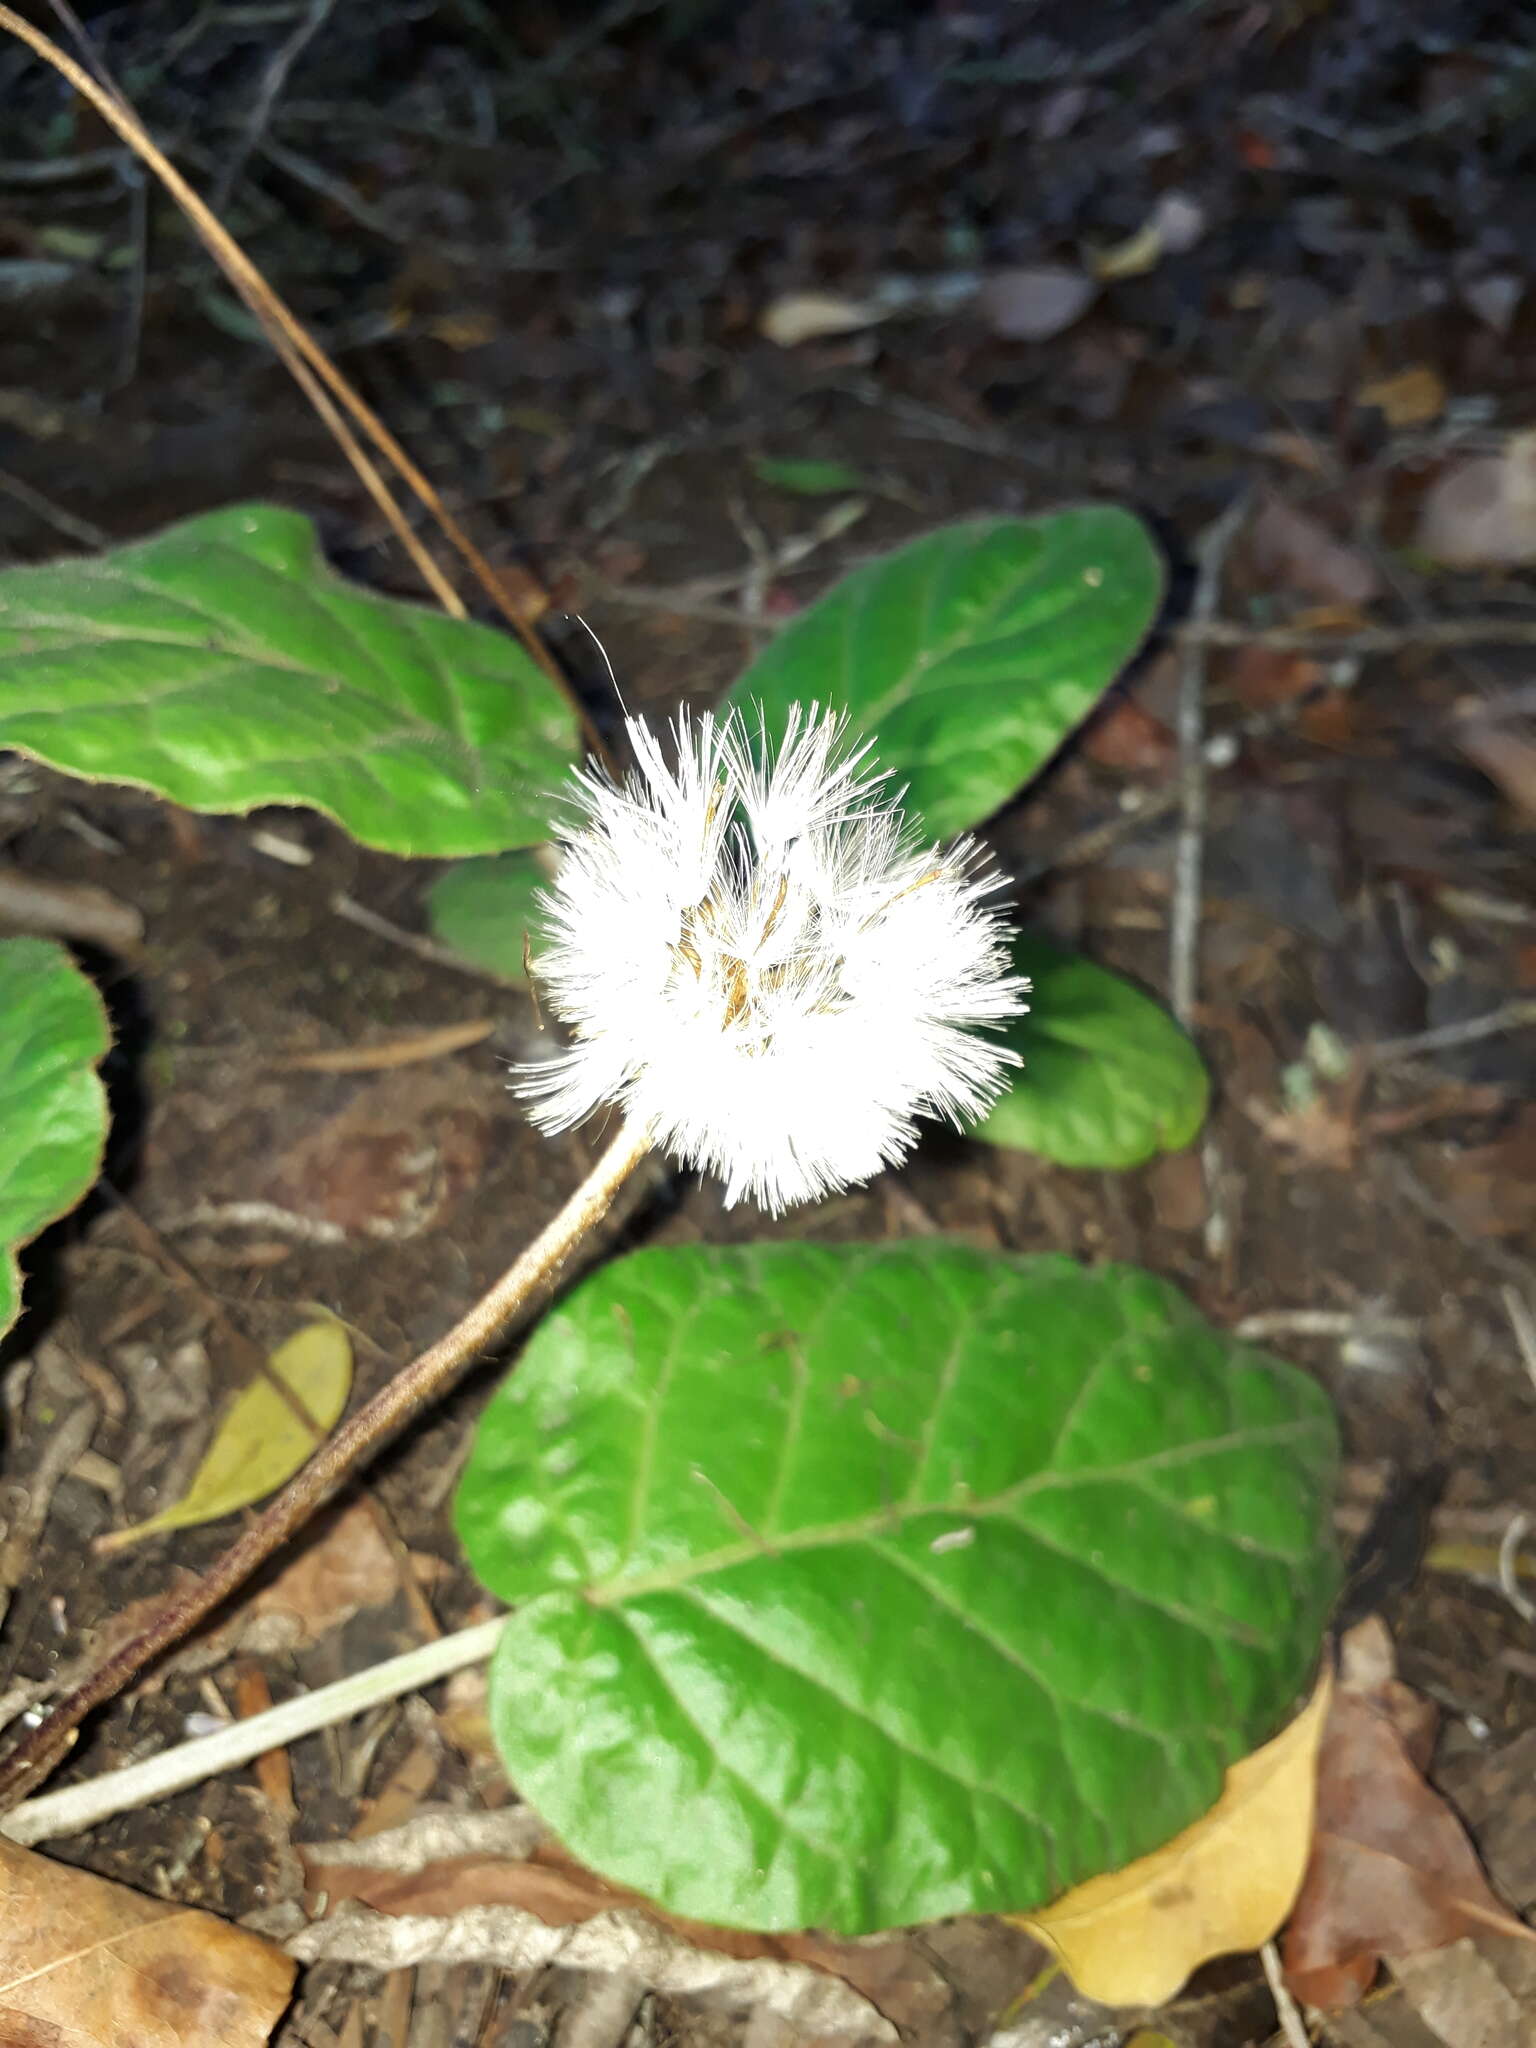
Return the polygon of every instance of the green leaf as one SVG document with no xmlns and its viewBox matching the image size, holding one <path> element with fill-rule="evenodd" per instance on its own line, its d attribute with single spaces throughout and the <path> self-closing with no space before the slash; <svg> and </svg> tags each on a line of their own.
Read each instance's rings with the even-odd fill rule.
<svg viewBox="0 0 1536 2048">
<path fill-rule="evenodd" d="M 83 1199 L 99 1172 L 108 1123 L 106 1096 L 95 1067 L 110 1047 L 110 1029 L 99 995 L 62 947 L 39 939 L 17 938 L 0 942 L 0 1230 L 0 1335 L 10 1328 L 20 1308 L 20 1284 L 14 1253 Z"/>
<path fill-rule="evenodd" d="M 98 1551 L 116 1551 L 158 1534 L 219 1519 L 257 1501 L 284 1484 L 305 1464 L 340 1418 L 353 1377 L 351 1342 L 343 1325 L 327 1317 L 299 1330 L 268 1357 L 268 1371 L 249 1382 L 227 1407 L 184 1495 L 147 1519 L 98 1539 Z"/>
<path fill-rule="evenodd" d="M 763 483 L 804 496 L 824 496 L 869 490 L 872 481 L 861 472 L 841 462 L 812 458 L 778 458 L 754 457 L 751 464 L 753 471 Z"/>
<path fill-rule="evenodd" d="M 765 706 L 771 731 L 796 701 L 844 707 L 931 832 L 945 838 L 986 818 L 1041 769 L 1133 656 L 1158 610 L 1163 588 L 1163 565 L 1143 525 L 1128 512 L 1112 507 L 1085 507 L 1037 519 L 993 518 L 945 527 L 854 571 L 783 630 L 733 688 L 731 702 Z"/>
<path fill-rule="evenodd" d="M 18 748 L 74 775 L 139 785 L 197 811 L 243 812 L 265 804 L 305 804 L 325 812 L 363 843 L 401 854 L 450 856 L 491 852 L 546 836 L 551 794 L 577 753 L 576 717 L 556 687 L 506 635 L 344 584 L 321 561 L 310 522 L 283 508 L 249 504 L 206 515 L 102 556 L 0 573 L 0 747 Z"/>
<path fill-rule="evenodd" d="M 1209 1078 L 1194 1044 L 1165 1010 L 1124 979 L 1031 933 L 1015 940 L 1014 965 L 1032 981 L 1029 1013 L 1012 1021 L 1001 1035 L 1024 1059 L 1009 1090 L 970 1135 L 993 1144 L 1034 1152 L 1059 1164 L 1075 1167 L 1127 1168 L 1190 1144 L 1204 1121 L 1209 1099 Z"/>
<path fill-rule="evenodd" d="M 688 1916 L 770 1930 L 813 1924 L 852 1934 L 953 1913 L 1024 1909 L 1162 1843 L 1216 1801 L 1227 1765 L 1274 1731 L 1305 1684 L 1336 1577 L 1326 1501 L 1336 1442 L 1325 1396 L 1305 1376 L 1216 1332 L 1175 1290 L 1130 1267 L 1083 1271 L 1064 1258 L 1002 1256 L 935 1241 L 866 1248 L 783 1245 L 648 1250 L 608 1267 L 549 1316 L 484 1414 L 457 1502 L 458 1526 L 477 1574 L 513 1611 L 492 1667 L 490 1717 L 514 1782 L 576 1855 Z"/>
<path fill-rule="evenodd" d="M 435 936 L 465 958 L 507 980 L 524 983 L 524 934 L 536 950 L 541 918 L 536 896 L 550 881 L 532 850 L 522 850 L 462 862 L 444 872 L 432 885 L 428 898 L 428 917 Z"/>
</svg>

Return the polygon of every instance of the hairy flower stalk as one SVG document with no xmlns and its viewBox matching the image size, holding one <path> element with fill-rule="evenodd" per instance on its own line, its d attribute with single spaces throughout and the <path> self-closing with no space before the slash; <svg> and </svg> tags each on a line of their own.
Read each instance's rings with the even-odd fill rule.
<svg viewBox="0 0 1536 2048">
<path fill-rule="evenodd" d="M 672 1156 L 723 1178 L 728 1204 L 748 1195 L 772 1213 L 866 1180 L 910 1151 L 920 1116 L 973 1120 L 994 1102 L 1017 1055 L 976 1032 L 1023 1010 L 1026 981 L 1009 972 L 1006 923 L 986 901 L 998 885 L 974 841 L 941 850 L 917 839 L 865 747 L 848 746 L 844 718 L 796 706 L 775 748 L 736 716 L 678 719 L 674 766 L 643 722 L 628 721 L 636 770 L 620 784 L 591 769 L 578 774 L 560 874 L 542 901 L 547 932 L 534 964 L 548 1007 L 571 1028 L 572 1044 L 549 1061 L 522 1070 L 520 1087 L 541 1127 L 556 1132 L 614 1102 Z"/>
</svg>

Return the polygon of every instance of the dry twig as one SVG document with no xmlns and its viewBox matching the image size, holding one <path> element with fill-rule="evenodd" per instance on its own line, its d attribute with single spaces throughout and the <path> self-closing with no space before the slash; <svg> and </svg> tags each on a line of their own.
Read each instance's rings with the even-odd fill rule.
<svg viewBox="0 0 1536 2048">
<path fill-rule="evenodd" d="M 1175 847 L 1173 896 L 1170 915 L 1170 999 L 1174 1015 L 1187 1030 L 1192 1029 L 1197 996 L 1199 936 L 1202 915 L 1204 846 L 1207 815 L 1207 767 L 1204 699 L 1206 679 L 1203 648 L 1193 639 L 1184 649 L 1176 722 L 1179 751 L 1179 827 Z M 1196 625 L 1213 617 L 1226 558 L 1248 512 L 1248 495 L 1241 491 L 1204 534 L 1198 549 L 1198 577 L 1190 616 Z M 1208 1203 L 1204 1245 L 1209 1256 L 1219 1260 L 1228 1250 L 1230 1232 L 1222 1186 L 1223 1165 L 1214 1134 L 1209 1128 L 1202 1143 L 1202 1165 Z"/>
</svg>

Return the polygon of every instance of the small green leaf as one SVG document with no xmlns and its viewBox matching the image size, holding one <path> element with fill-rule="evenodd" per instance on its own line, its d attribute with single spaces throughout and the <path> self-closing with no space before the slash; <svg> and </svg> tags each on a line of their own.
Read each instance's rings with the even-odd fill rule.
<svg viewBox="0 0 1536 2048">
<path fill-rule="evenodd" d="M 283 508 L 248 504 L 213 513 L 102 556 L 0 573 L 0 747 L 18 748 L 74 775 L 140 785 L 194 810 L 244 812 L 265 804 L 305 804 L 325 812 L 363 843 L 401 854 L 449 856 L 492 852 L 545 837 L 553 791 L 578 753 L 576 717 L 555 686 L 514 641 L 496 631 L 344 584 L 321 560 L 310 522 Z"/>
<path fill-rule="evenodd" d="M 536 896 L 550 881 L 533 850 L 524 850 L 460 862 L 437 878 L 428 895 L 428 917 L 435 937 L 470 961 L 509 981 L 524 982 L 524 934 L 536 952 L 540 914 Z"/>
<path fill-rule="evenodd" d="M 1324 1394 L 1305 1376 L 1220 1334 L 1173 1289 L 1130 1267 L 1083 1271 L 1064 1258 L 1002 1256 L 935 1241 L 872 1247 L 761 1246 L 648 1250 L 606 1268 L 546 1319 L 483 1415 L 456 1509 L 473 1568 L 514 1609 L 491 1671 L 491 1721 L 514 1782 L 576 1855 L 688 1916 L 770 1930 L 817 1924 L 849 1935 L 953 1913 L 1024 1909 L 1159 1845 L 1215 1803 L 1226 1766 L 1275 1730 L 1304 1688 L 1337 1575 L 1327 1512 L 1336 1436 Z"/>
<path fill-rule="evenodd" d="M 351 1386 L 352 1364 L 351 1342 L 343 1325 L 328 1318 L 301 1328 L 269 1356 L 269 1371 L 248 1383 L 228 1406 L 184 1496 L 149 1518 L 98 1540 L 99 1551 L 117 1551 L 157 1534 L 222 1518 L 276 1490 L 304 1465 L 341 1416 Z"/>
<path fill-rule="evenodd" d="M 997 1145 L 1034 1152 L 1057 1163 L 1073 1167 L 1126 1168 L 1188 1145 L 1199 1131 L 1208 1107 L 1209 1079 L 1197 1049 L 1170 1015 L 1126 980 L 1086 960 L 1062 951 L 1040 936 L 1027 933 L 1015 942 L 1014 965 L 1032 980 L 1029 1013 L 1012 1021 L 1001 1035 L 1024 1059 L 1007 1093 L 969 1135 Z"/>
<path fill-rule="evenodd" d="M 805 459 L 756 457 L 752 459 L 752 470 L 762 482 L 798 495 L 815 497 L 870 490 L 873 486 L 870 479 L 859 471 L 841 462 L 811 458 Z"/>
<path fill-rule="evenodd" d="M 770 729 L 781 724 L 790 704 L 812 700 L 846 709 L 929 831 L 944 838 L 979 823 L 1036 774 L 1082 721 L 1140 645 L 1159 607 L 1163 586 L 1162 563 L 1143 525 L 1116 507 L 1086 507 L 1036 519 L 992 518 L 945 527 L 853 572 L 784 629 L 730 691 L 735 704 L 764 704 Z"/>
<path fill-rule="evenodd" d="M 110 1046 L 110 1030 L 99 995 L 62 947 L 40 939 L 16 938 L 0 942 L 0 1214 L 0 1335 L 10 1328 L 20 1308 L 20 1287 L 15 1252 L 82 1200 L 99 1172 L 108 1123 L 106 1096 L 96 1069 Z"/>
</svg>

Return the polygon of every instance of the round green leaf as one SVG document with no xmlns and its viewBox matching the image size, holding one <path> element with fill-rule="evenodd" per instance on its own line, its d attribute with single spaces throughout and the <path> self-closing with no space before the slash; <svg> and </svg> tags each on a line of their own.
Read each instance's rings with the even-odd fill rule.
<svg viewBox="0 0 1536 2048">
<path fill-rule="evenodd" d="M 99 557 L 0 573 L 0 742 L 79 776 L 139 785 L 197 811 L 244 812 L 265 804 L 304 804 L 325 812 L 363 843 L 396 853 L 447 856 L 491 852 L 546 836 L 554 791 L 578 752 L 575 712 L 517 643 L 487 627 L 345 585 L 322 561 L 310 522 L 280 507 L 233 506 Z"/>
<path fill-rule="evenodd" d="M 15 1252 L 82 1199 L 99 1172 L 108 1121 L 106 1097 L 95 1067 L 110 1046 L 110 1031 L 100 997 L 63 948 L 40 939 L 16 938 L 0 942 L 0 1194 L 0 1336 L 12 1325 L 21 1304 Z"/>
<path fill-rule="evenodd" d="M 958 1912 L 1025 1909 L 1159 1845 L 1214 1803 L 1227 1765 L 1275 1730 L 1306 1680 L 1336 1578 L 1326 1502 L 1336 1447 L 1330 1411 L 1313 1381 L 1216 1331 L 1174 1290 L 1143 1273 L 927 1242 L 831 1249 L 798 1244 L 646 1251 L 606 1268 L 548 1318 L 484 1414 L 458 1499 L 458 1524 L 475 1570 L 514 1611 L 491 1669 L 491 1722 L 515 1783 L 579 1857 L 689 1916 L 771 1930 L 818 1924 L 852 1934 Z"/>
<path fill-rule="evenodd" d="M 1089 712 L 1137 649 L 1158 610 L 1163 590 L 1162 563 L 1142 523 L 1119 507 L 1083 507 L 1036 519 L 994 518 L 951 525 L 857 569 L 784 629 L 732 689 L 731 702 L 764 707 L 770 732 L 780 727 L 791 703 L 813 700 L 845 709 L 930 831 L 945 838 L 986 818 L 1036 774 Z"/>
<path fill-rule="evenodd" d="M 467 959 L 509 981 L 524 982 L 524 937 L 535 943 L 541 925 L 537 895 L 550 881 L 533 850 L 526 849 L 460 862 L 435 879 L 428 896 L 428 919 L 437 938 Z"/>
<path fill-rule="evenodd" d="M 1028 1013 L 1009 1022 L 1002 1035 L 1024 1060 L 1007 1093 L 969 1134 L 994 1144 L 1032 1152 L 1071 1167 L 1127 1168 L 1190 1144 L 1204 1120 L 1209 1098 L 1209 1077 L 1194 1044 L 1167 1012 L 1123 978 L 1028 933 L 1015 940 L 1014 965 L 1033 982 Z"/>
</svg>

